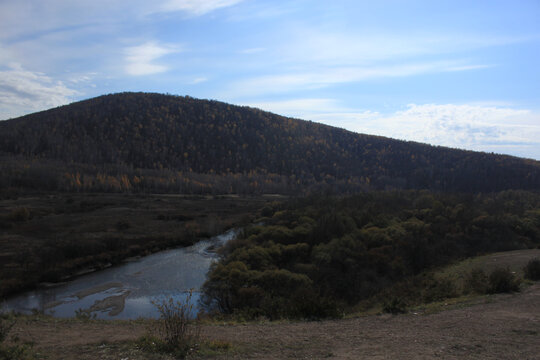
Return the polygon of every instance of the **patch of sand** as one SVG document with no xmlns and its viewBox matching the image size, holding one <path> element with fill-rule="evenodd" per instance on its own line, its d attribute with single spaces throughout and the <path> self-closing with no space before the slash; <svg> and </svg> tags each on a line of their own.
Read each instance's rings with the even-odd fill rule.
<svg viewBox="0 0 540 360">
<path fill-rule="evenodd" d="M 122 288 L 123 284 L 119 282 L 110 282 L 108 283 L 107 283 L 90 288 L 82 290 L 74 294 L 74 296 L 79 297 L 77 298 L 81 299 L 94 294 L 100 293 L 113 288 Z"/>
<path fill-rule="evenodd" d="M 108 316 L 115 316 L 121 313 L 124 309 L 126 299 L 131 292 L 127 291 L 120 295 L 110 296 L 105 298 L 101 300 L 96 301 L 89 309 L 85 310 L 86 312 L 91 313 L 97 311 L 105 311 L 110 309 Z"/>
</svg>

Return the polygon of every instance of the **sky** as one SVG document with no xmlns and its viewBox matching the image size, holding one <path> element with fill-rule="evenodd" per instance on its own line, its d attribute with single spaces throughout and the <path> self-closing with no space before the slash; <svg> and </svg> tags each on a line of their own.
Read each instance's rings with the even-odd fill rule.
<svg viewBox="0 0 540 360">
<path fill-rule="evenodd" d="M 129 91 L 169 93 L 256 107 L 287 116 L 324 123 L 353 131 L 464 149 L 507 154 L 540 160 L 540 0 L 451 0 L 380 0 L 376 1 L 344 0 L 61 0 L 0 0 L 0 119 L 3 120 L 105 94 Z"/>
</svg>

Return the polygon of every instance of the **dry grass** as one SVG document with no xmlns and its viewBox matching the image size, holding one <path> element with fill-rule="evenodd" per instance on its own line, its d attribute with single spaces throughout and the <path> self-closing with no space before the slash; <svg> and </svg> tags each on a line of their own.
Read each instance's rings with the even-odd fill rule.
<svg viewBox="0 0 540 360">
<path fill-rule="evenodd" d="M 524 250 L 518 250 L 491 254 L 467 259 L 453 264 L 435 272 L 435 276 L 440 279 L 446 278 L 453 279 L 458 287 L 464 288 L 466 280 L 473 270 L 480 269 L 487 274 L 498 268 L 509 269 L 516 277 L 521 278 L 524 276 L 523 269 L 528 262 L 532 259 L 540 256 L 540 249 L 528 249 Z"/>
<path fill-rule="evenodd" d="M 249 221 L 267 202 L 266 198 L 202 197 L 189 197 L 165 195 L 109 194 L 53 194 L 0 200 L 0 261 L 3 265 L 0 269 L 0 296 L 46 281 L 55 281 L 93 269 L 98 269 L 120 261 L 128 257 L 147 254 L 164 248 L 189 245 L 199 237 L 214 235 L 230 227 Z"/>
<path fill-rule="evenodd" d="M 338 359 L 430 359 L 434 358 L 459 359 L 535 359 L 540 351 L 540 311 L 538 307 L 540 284 L 534 284 L 520 293 L 496 295 L 476 299 L 474 303 L 458 306 L 440 304 L 444 311 L 401 315 L 371 315 L 350 319 L 309 322 L 263 323 L 228 325 L 208 324 L 201 326 L 201 336 L 207 340 L 207 346 L 197 354 L 191 354 L 192 358 L 237 359 L 333 358 Z M 169 354 L 148 352 L 139 348 L 136 340 L 145 334 L 149 321 L 96 321 L 62 320 L 40 317 L 36 318 L 26 317 L 19 320 L 12 331 L 24 341 L 32 341 L 34 351 L 49 359 L 139 359 L 168 360 L 175 358 Z"/>
</svg>

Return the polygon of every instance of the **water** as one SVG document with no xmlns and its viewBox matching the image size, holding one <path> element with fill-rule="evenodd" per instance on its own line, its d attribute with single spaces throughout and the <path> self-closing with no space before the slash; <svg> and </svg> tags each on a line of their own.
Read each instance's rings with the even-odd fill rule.
<svg viewBox="0 0 540 360">
<path fill-rule="evenodd" d="M 207 271 L 217 255 L 209 249 L 221 246 L 237 235 L 237 230 L 233 229 L 221 235 L 199 242 L 193 246 L 160 252 L 134 261 L 80 277 L 72 281 L 48 288 L 28 292 L 10 299 L 5 304 L 5 308 L 26 314 L 36 310 L 57 317 L 74 317 L 79 313 L 88 314 L 100 319 L 119 319 L 156 318 L 160 316 L 152 302 L 171 298 L 181 301 L 185 300 L 189 290 L 193 289 L 192 303 L 198 307 L 199 291 L 206 278 Z"/>
</svg>

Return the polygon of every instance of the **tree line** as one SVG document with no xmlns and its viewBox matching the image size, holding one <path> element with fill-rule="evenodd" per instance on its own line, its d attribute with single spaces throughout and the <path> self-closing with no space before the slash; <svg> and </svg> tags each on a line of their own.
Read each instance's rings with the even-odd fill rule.
<svg viewBox="0 0 540 360">
<path fill-rule="evenodd" d="M 239 238 L 228 243 L 222 252 L 222 259 L 213 265 L 204 286 L 204 296 L 206 304 L 228 314 L 240 314 L 250 317 L 266 316 L 273 319 L 296 317 L 302 318 L 334 316 L 344 309 L 380 293 L 392 285 L 430 269 L 442 266 L 458 259 L 493 252 L 540 247 L 540 195 L 536 193 L 513 191 L 484 195 L 434 193 L 426 191 L 401 191 L 397 192 L 375 192 L 343 197 L 327 197 L 313 196 L 263 210 L 263 225 L 247 228 Z"/>
<path fill-rule="evenodd" d="M 236 106 L 216 101 L 202 100 L 186 97 L 144 93 L 122 93 L 103 96 L 11 120 L 0 122 L 0 153 L 6 158 L 17 156 L 23 159 L 25 168 L 2 173 L 3 183 L 19 181 L 27 171 L 37 171 L 49 179 L 54 180 L 60 189 L 70 190 L 63 176 L 66 172 L 78 179 L 75 167 L 80 168 L 78 180 L 73 181 L 73 188 L 104 189 L 103 182 L 96 178 L 96 173 L 106 171 L 103 175 L 115 177 L 121 184 L 123 175 L 128 176 L 131 186 L 109 186 L 108 191 L 129 191 L 146 188 L 137 186 L 134 176 L 140 177 L 143 172 L 153 171 L 161 180 L 152 182 L 156 190 L 175 192 L 181 188 L 175 178 L 184 177 L 190 180 L 201 174 L 206 175 L 206 188 L 186 187 L 194 192 L 231 192 L 230 187 L 214 188 L 221 182 L 241 176 L 245 191 L 256 193 L 266 186 L 277 192 L 297 192 L 299 188 L 324 188 L 339 192 L 393 189 L 429 189 L 438 191 L 489 192 L 511 189 L 540 189 L 540 162 L 507 156 L 460 150 L 355 133 L 321 124 L 284 117 L 252 108 Z"/>
</svg>

